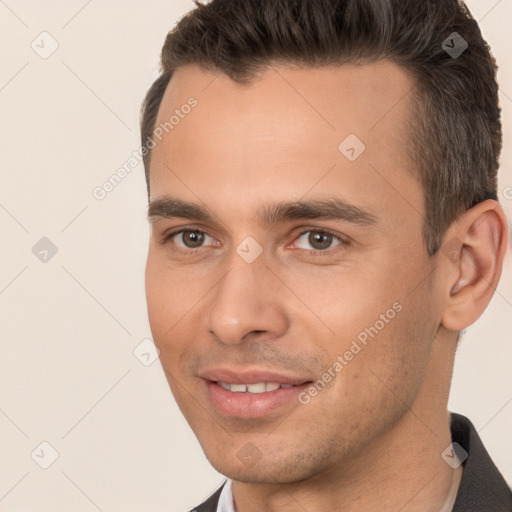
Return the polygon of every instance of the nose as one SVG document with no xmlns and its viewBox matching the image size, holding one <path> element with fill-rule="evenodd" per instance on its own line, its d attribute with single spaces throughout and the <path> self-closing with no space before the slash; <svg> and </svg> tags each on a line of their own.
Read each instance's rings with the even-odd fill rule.
<svg viewBox="0 0 512 512">
<path fill-rule="evenodd" d="M 208 330 L 215 335 L 218 341 L 225 344 L 237 344 L 243 342 L 250 334 L 264 333 L 266 339 L 280 336 L 286 332 L 289 322 L 283 300 L 283 285 L 266 265 L 262 257 L 252 263 L 248 263 L 234 253 L 231 267 L 215 288 L 207 313 Z"/>
</svg>

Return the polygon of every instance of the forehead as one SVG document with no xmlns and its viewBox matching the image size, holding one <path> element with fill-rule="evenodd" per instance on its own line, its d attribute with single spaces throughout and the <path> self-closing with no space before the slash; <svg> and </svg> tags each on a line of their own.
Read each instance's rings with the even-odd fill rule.
<svg viewBox="0 0 512 512">
<path fill-rule="evenodd" d="M 195 66 L 185 66 L 176 71 L 167 88 L 160 107 L 156 125 L 165 125 L 174 114 L 174 123 L 152 151 L 150 181 L 152 197 L 165 193 L 171 184 L 183 189 L 183 178 L 195 192 L 201 192 L 207 197 L 213 184 L 239 192 L 243 189 L 254 192 L 264 185 L 267 195 L 272 195 L 272 190 L 303 192 L 306 185 L 317 181 L 330 169 L 337 167 L 336 177 L 342 175 L 347 179 L 346 186 L 350 189 L 351 183 L 363 183 L 378 172 L 383 176 L 398 169 L 405 171 L 411 167 L 406 157 L 407 131 L 413 86 L 412 78 L 399 66 L 389 61 L 380 61 L 369 64 L 311 68 L 276 64 L 246 85 L 238 84 L 222 73 L 214 73 Z M 364 149 L 361 157 L 352 162 L 345 153 L 344 140 L 358 152 Z M 334 184 L 335 176 L 330 176 L 321 184 L 327 189 Z M 197 104 L 193 109 L 183 108 L 192 97 Z M 193 197 L 184 187 L 184 194 Z"/>
<path fill-rule="evenodd" d="M 176 70 L 166 90 L 159 111 L 157 124 L 166 122 L 175 109 L 179 109 L 191 96 L 197 97 L 201 111 L 228 119 L 232 125 L 245 121 L 245 129 L 249 128 L 249 120 L 256 118 L 267 121 L 251 127 L 265 131 L 286 127 L 289 131 L 294 127 L 284 123 L 277 125 L 276 120 L 280 118 L 285 121 L 280 114 L 291 114 L 298 120 L 308 121 L 312 127 L 328 131 L 353 129 L 361 133 L 393 121 L 408 113 L 409 100 L 408 95 L 414 85 L 413 79 L 405 69 L 388 60 L 382 60 L 358 65 L 350 64 L 333 67 L 300 67 L 296 65 L 274 65 L 267 69 L 247 84 L 239 84 L 221 72 L 206 71 L 194 65 L 185 66 Z M 205 119 L 195 115 L 196 122 L 204 123 Z"/>
</svg>

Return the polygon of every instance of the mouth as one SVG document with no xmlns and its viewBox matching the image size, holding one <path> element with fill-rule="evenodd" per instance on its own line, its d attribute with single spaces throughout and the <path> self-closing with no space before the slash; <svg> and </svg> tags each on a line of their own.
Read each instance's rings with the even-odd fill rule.
<svg viewBox="0 0 512 512">
<path fill-rule="evenodd" d="M 247 393 L 258 394 L 275 391 L 279 389 L 288 389 L 294 387 L 301 386 L 307 382 L 299 384 L 295 384 L 270 382 L 264 382 L 248 384 L 230 383 L 222 382 L 218 381 L 213 383 L 218 385 L 224 389 L 236 393 Z"/>
<path fill-rule="evenodd" d="M 287 413 L 296 406 L 302 406 L 297 396 L 313 381 L 303 375 L 293 374 L 288 371 L 267 369 L 251 367 L 230 367 L 224 366 L 204 369 L 198 375 L 202 381 L 203 397 L 208 406 L 218 415 L 225 418 L 238 418 L 245 419 L 273 417 Z"/>
<path fill-rule="evenodd" d="M 294 382 L 280 382 L 275 376 L 269 380 L 253 379 L 248 379 L 244 383 L 240 378 L 219 380 L 202 379 L 204 398 L 217 415 L 225 418 L 256 419 L 273 418 L 287 414 L 295 407 L 303 407 L 299 399 L 299 394 L 312 384 L 311 380 L 306 381 L 299 379 Z"/>
</svg>

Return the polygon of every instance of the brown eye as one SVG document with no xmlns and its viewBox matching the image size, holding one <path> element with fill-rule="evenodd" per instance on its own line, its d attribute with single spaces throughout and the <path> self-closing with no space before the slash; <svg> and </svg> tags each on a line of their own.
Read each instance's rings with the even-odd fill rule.
<svg viewBox="0 0 512 512">
<path fill-rule="evenodd" d="M 205 232 L 199 229 L 189 228 L 183 228 L 164 235 L 161 243 L 168 246 L 172 250 L 178 251 L 185 255 L 187 253 L 191 254 L 204 249 L 220 247 L 219 242 Z"/>
<path fill-rule="evenodd" d="M 321 250 L 328 249 L 331 245 L 333 241 L 333 236 L 328 234 L 317 232 L 310 232 L 308 237 L 308 241 L 313 248 Z"/>
<path fill-rule="evenodd" d="M 181 242 L 182 242 L 184 246 L 191 249 L 200 247 L 204 243 L 205 237 L 205 233 L 198 231 L 192 231 L 183 231 L 176 235 L 181 235 L 177 238 L 181 238 Z"/>
<path fill-rule="evenodd" d="M 314 250 L 319 251 L 324 251 L 332 247 L 341 243 L 340 238 L 328 232 L 316 230 L 311 230 L 301 234 L 297 239 L 297 246 L 302 249 Z"/>
</svg>

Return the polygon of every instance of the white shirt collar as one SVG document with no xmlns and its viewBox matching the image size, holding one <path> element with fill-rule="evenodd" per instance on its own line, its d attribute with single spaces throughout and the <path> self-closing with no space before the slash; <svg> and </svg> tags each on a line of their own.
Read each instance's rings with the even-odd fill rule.
<svg viewBox="0 0 512 512">
<path fill-rule="evenodd" d="M 217 512 L 236 512 L 233 501 L 233 497 L 231 489 L 231 479 L 227 479 L 227 480 L 221 492 L 217 508 Z"/>
</svg>

